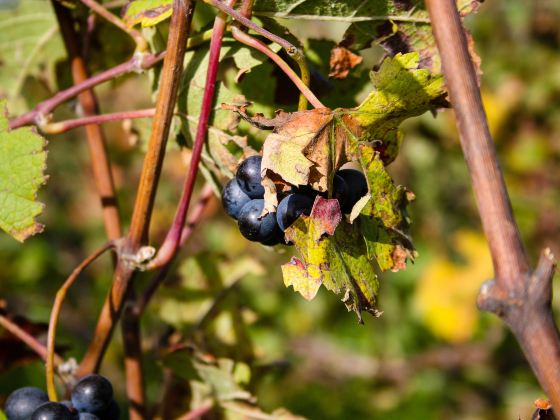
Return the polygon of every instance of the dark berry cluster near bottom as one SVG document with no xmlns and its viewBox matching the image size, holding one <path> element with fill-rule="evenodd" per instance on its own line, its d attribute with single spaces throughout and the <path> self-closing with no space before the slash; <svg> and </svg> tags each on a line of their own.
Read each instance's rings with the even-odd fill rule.
<svg viewBox="0 0 560 420">
<path fill-rule="evenodd" d="M 289 194 L 280 196 L 276 211 L 261 217 L 264 206 L 264 189 L 261 183 L 261 156 L 251 156 L 242 162 L 239 166 L 235 177 L 226 184 L 222 191 L 222 204 L 227 214 L 238 222 L 238 226 L 241 233 L 247 240 L 258 242 L 270 246 L 284 243 L 284 231 L 302 214 L 309 215 L 315 199 L 317 195 L 327 196 L 307 186 L 294 186 Z M 332 198 L 338 199 L 342 213 L 350 213 L 356 202 L 368 192 L 367 182 L 364 175 L 359 171 L 352 169 L 343 169 L 336 172 L 333 181 Z"/>
<path fill-rule="evenodd" d="M 26 387 L 18 389 L 10 394 L 5 405 L 5 412 L 8 420 L 119 420 L 120 412 L 117 402 L 113 399 L 113 389 L 111 384 L 104 376 L 93 374 L 81 379 L 74 387 L 71 393 L 71 400 L 59 402 L 51 402 L 44 391 L 35 387 Z"/>
</svg>

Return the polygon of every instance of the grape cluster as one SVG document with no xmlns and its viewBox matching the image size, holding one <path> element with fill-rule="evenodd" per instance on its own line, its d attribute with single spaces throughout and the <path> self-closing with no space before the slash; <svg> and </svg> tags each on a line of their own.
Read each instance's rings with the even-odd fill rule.
<svg viewBox="0 0 560 420">
<path fill-rule="evenodd" d="M 222 205 L 229 216 L 238 221 L 238 226 L 242 235 L 249 240 L 271 246 L 284 242 L 284 231 L 302 214 L 309 215 L 316 195 L 326 195 L 307 186 L 294 186 L 289 194 L 280 196 L 276 212 L 268 213 L 265 217 L 260 217 L 264 206 L 264 189 L 261 183 L 261 156 L 252 156 L 240 163 L 235 177 L 226 184 L 222 192 Z M 349 213 L 358 200 L 368 192 L 367 182 L 363 174 L 359 171 L 352 169 L 343 169 L 336 172 L 333 181 L 332 198 L 338 199 L 342 213 Z"/>
<path fill-rule="evenodd" d="M 23 387 L 11 393 L 5 404 L 5 411 L 8 420 L 118 420 L 120 414 L 118 405 L 113 398 L 113 389 L 111 384 L 104 376 L 93 374 L 81 379 L 74 387 L 71 394 L 71 400 L 59 402 L 50 402 L 46 393 L 37 387 Z"/>
</svg>

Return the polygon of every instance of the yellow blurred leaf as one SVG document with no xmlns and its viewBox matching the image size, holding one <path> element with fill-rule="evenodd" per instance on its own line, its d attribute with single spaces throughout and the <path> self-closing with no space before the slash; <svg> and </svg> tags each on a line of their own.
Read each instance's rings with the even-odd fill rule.
<svg viewBox="0 0 560 420">
<path fill-rule="evenodd" d="M 473 335 L 478 324 L 479 314 L 476 304 L 476 299 L 481 283 L 492 276 L 492 262 L 484 236 L 478 232 L 468 231 L 459 231 L 454 235 L 453 242 L 455 250 L 463 261 L 453 261 L 446 257 L 439 257 L 434 259 L 421 276 L 415 294 L 415 304 L 423 321 L 433 334 L 447 341 L 456 343 L 468 341 Z"/>
</svg>

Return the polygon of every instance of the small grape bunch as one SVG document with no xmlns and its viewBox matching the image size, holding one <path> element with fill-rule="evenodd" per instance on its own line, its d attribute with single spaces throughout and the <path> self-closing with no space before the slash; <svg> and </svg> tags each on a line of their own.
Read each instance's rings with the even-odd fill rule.
<svg viewBox="0 0 560 420">
<path fill-rule="evenodd" d="M 222 192 L 222 204 L 227 214 L 238 222 L 238 226 L 241 233 L 247 240 L 258 242 L 269 246 L 284 243 L 284 231 L 302 214 L 309 215 L 315 199 L 317 195 L 326 195 L 307 186 L 301 186 L 293 187 L 292 192 L 284 196 L 279 197 L 280 201 L 275 212 L 269 213 L 265 216 L 260 217 L 264 206 L 264 189 L 261 183 L 261 156 L 251 156 L 242 162 L 237 169 L 236 176 L 225 185 Z M 358 200 L 368 192 L 367 182 L 363 174 L 359 171 L 352 169 L 341 169 L 334 175 L 332 197 L 338 200 L 342 213 L 349 213 Z"/>
<path fill-rule="evenodd" d="M 50 402 L 46 393 L 41 389 L 34 387 L 23 387 L 11 393 L 5 404 L 5 412 L 8 420 L 118 420 L 120 414 L 118 405 L 113 398 L 113 389 L 111 384 L 104 376 L 93 374 L 81 379 L 73 388 L 70 401 Z"/>
</svg>

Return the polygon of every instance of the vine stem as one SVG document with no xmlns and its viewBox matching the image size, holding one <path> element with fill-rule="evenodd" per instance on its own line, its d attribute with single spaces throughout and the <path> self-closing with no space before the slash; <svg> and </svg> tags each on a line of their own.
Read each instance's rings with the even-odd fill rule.
<svg viewBox="0 0 560 420">
<path fill-rule="evenodd" d="M 39 127 L 40 131 L 45 134 L 61 134 L 70 130 L 84 126 L 93 125 L 97 125 L 113 121 L 119 121 L 131 119 L 149 118 L 155 116 L 155 108 L 149 108 L 149 109 L 126 111 L 105 114 L 95 115 L 51 123 Z"/>
<path fill-rule="evenodd" d="M 142 36 L 140 32 L 134 29 L 130 28 L 120 19 L 100 4 L 93 0 L 79 0 L 94 12 L 121 30 L 129 35 L 135 42 L 137 47 L 137 51 L 142 52 L 148 50 L 148 45 L 146 41 Z"/>
<path fill-rule="evenodd" d="M 55 358 L 55 351 L 56 331 L 61 310 L 64 301 L 68 290 L 84 269 L 104 253 L 108 250 L 115 247 L 115 241 L 110 241 L 101 247 L 79 264 L 56 293 L 55 300 L 52 307 L 47 337 L 46 358 L 46 379 L 48 396 L 51 401 L 58 401 L 54 378 L 56 361 Z"/>
<path fill-rule="evenodd" d="M 41 126 L 48 123 L 49 115 L 55 108 L 86 90 L 90 89 L 98 85 L 114 79 L 122 75 L 133 72 L 140 73 L 151 68 L 164 59 L 165 51 L 152 54 L 135 53 L 132 58 L 123 63 L 88 78 L 64 90 L 60 91 L 48 99 L 40 103 L 32 110 L 18 117 L 13 118 L 10 122 L 10 128 L 13 129 L 26 125 L 34 124 Z M 211 38 L 211 29 L 189 38 L 187 41 L 187 49 L 193 48 L 207 41 Z"/>
<path fill-rule="evenodd" d="M 162 165 L 182 70 L 184 57 L 195 3 L 189 0 L 174 0 L 166 53 L 161 74 L 160 84 L 152 126 L 152 130 L 141 174 L 129 232 L 123 246 L 123 253 L 118 262 L 111 289 L 105 301 L 98 320 L 93 337 L 78 370 L 78 375 L 84 375 L 98 370 L 112 335 L 115 326 L 122 312 L 125 297 L 132 292 L 131 282 L 136 266 L 129 261 L 146 241 L 156 192 Z M 136 403 L 130 407 L 129 414 L 131 419 L 143 418 L 144 392 L 141 359 L 127 360 L 127 368 L 132 367 L 130 362 L 134 362 L 134 369 L 126 369 L 128 399 Z"/>
<path fill-rule="evenodd" d="M 34 351 L 43 361 L 47 361 L 47 348 L 33 336 L 23 329 L 18 325 L 3 314 L 0 314 L 0 325 L 5 329 L 24 343 Z M 58 355 L 54 353 L 54 364 L 57 365 L 61 364 L 64 360 Z"/>
<path fill-rule="evenodd" d="M 301 50 L 283 38 L 270 32 L 259 26 L 248 18 L 252 7 L 252 3 L 248 3 L 243 6 L 240 13 L 226 3 L 220 0 L 202 0 L 231 17 L 242 25 L 275 43 L 281 46 L 287 53 L 299 66 L 304 84 L 309 84 L 310 78 L 310 74 L 304 54 Z M 300 97 L 298 108 L 300 110 L 306 109 L 306 98 Z"/>
<path fill-rule="evenodd" d="M 301 111 L 306 109 L 308 100 L 314 108 L 325 108 L 325 107 L 309 88 L 309 74 L 307 71 L 307 82 L 301 79 L 282 58 L 268 47 L 268 46 L 257 39 L 245 33 L 238 28 L 234 26 L 231 29 L 231 33 L 236 40 L 250 47 L 255 49 L 269 57 L 292 81 L 300 91 L 303 96 L 306 100 L 302 103 L 301 99 L 298 105 L 298 110 Z"/>
<path fill-rule="evenodd" d="M 212 31 L 212 37 L 210 42 L 208 66 L 201 108 L 187 176 L 184 183 L 181 198 L 174 219 L 163 243 L 154 259 L 149 262 L 147 269 L 155 269 L 169 264 L 175 256 L 179 248 L 183 229 L 193 193 L 202 151 L 208 131 L 209 121 L 213 103 L 222 41 L 226 26 L 226 13 L 218 13 L 215 19 Z M 234 4 L 236 0 L 230 0 L 230 4 Z"/>
<path fill-rule="evenodd" d="M 462 148 L 469 171 L 483 227 L 492 256 L 496 279 L 483 284 L 478 299 L 480 309 L 496 313 L 506 322 L 514 334 L 541 385 L 547 393 L 556 413 L 560 414 L 560 337 L 551 310 L 552 289 L 551 285 L 555 267 L 554 257 L 548 248 L 544 250 L 535 269 L 531 270 L 528 258 L 523 247 L 514 217 L 492 138 L 490 134 L 473 64 L 468 49 L 468 45 L 456 4 L 454 0 L 425 0 L 437 45 L 439 49 L 451 103 L 456 115 Z"/>
<path fill-rule="evenodd" d="M 88 124 L 86 128 L 86 134 L 91 160 L 93 176 L 102 210 L 106 233 L 109 240 L 115 240 L 121 237 L 122 233 L 117 198 L 115 190 L 111 167 L 107 152 L 105 137 L 100 125 Z M 80 83 L 88 78 L 87 66 L 82 56 L 77 34 L 74 28 L 74 20 L 70 11 L 58 1 L 53 0 L 52 4 L 56 15 L 71 67 L 72 76 L 75 83 Z M 78 98 L 83 114 L 90 118 L 94 118 L 98 112 L 98 102 L 92 88 L 79 93 Z"/>
</svg>

